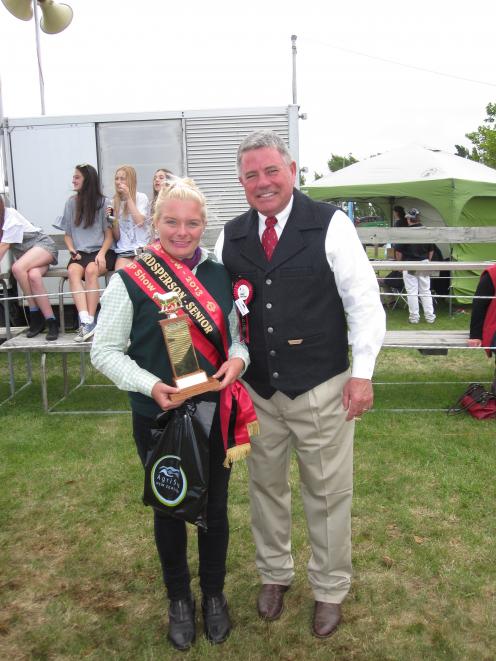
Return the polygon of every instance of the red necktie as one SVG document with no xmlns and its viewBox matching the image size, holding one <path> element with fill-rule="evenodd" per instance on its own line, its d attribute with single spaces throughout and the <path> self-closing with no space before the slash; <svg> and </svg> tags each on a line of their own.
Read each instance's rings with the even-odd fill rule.
<svg viewBox="0 0 496 661">
<path fill-rule="evenodd" d="M 274 226 L 275 226 L 278 220 L 274 217 L 269 217 L 265 219 L 266 228 L 262 235 L 261 240 L 262 246 L 266 255 L 268 261 L 270 261 L 275 248 L 277 244 L 278 240 L 277 234 Z"/>
</svg>

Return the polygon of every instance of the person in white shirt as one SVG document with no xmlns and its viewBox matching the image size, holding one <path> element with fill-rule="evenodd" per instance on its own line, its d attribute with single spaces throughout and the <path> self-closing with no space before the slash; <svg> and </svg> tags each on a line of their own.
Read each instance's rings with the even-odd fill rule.
<svg viewBox="0 0 496 661">
<path fill-rule="evenodd" d="M 115 172 L 115 194 L 113 200 L 113 206 L 114 220 L 112 226 L 112 231 L 115 243 L 115 252 L 117 256 L 115 268 L 119 270 L 131 262 L 139 249 L 144 247 L 151 241 L 151 224 L 148 215 L 148 197 L 143 193 L 137 192 L 137 178 L 135 169 L 128 165 L 122 165 Z"/>
<path fill-rule="evenodd" d="M 28 299 L 30 318 L 29 328 L 26 334 L 30 339 L 43 331 L 46 324 L 48 328 L 46 339 L 51 342 L 58 338 L 58 325 L 43 282 L 43 277 L 51 264 L 57 264 L 58 251 L 52 239 L 42 233 L 40 228 L 33 225 L 15 209 L 6 207 L 3 199 L 0 195 L 0 261 L 10 248 L 15 258 L 12 268 L 12 273 L 21 287 L 24 294 Z"/>
<path fill-rule="evenodd" d="M 231 275 L 236 305 L 240 311 L 251 363 L 243 377 L 254 403 L 260 425 L 260 436 L 253 439 L 249 464 L 252 525 L 256 548 L 256 561 L 262 584 L 257 603 L 259 616 L 268 621 L 280 618 L 285 594 L 295 576 L 291 547 L 291 498 L 289 472 L 292 449 L 297 455 L 302 496 L 312 552 L 307 571 L 315 599 L 312 632 L 321 639 L 333 635 L 341 620 L 341 604 L 351 586 L 351 518 L 354 422 L 373 406 L 372 372 L 385 332 L 385 317 L 375 276 L 352 223 L 342 211 L 329 204 L 315 202 L 295 189 L 296 165 L 282 139 L 275 132 L 262 130 L 248 135 L 238 148 L 238 174 L 251 210 L 226 223 L 214 250 Z M 352 346 L 353 365 L 349 370 L 348 343 Z"/>
</svg>

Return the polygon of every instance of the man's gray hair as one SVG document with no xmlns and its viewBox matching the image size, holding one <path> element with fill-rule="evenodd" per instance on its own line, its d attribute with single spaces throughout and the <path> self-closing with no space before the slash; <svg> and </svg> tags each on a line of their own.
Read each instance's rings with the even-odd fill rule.
<svg viewBox="0 0 496 661">
<path fill-rule="evenodd" d="M 241 143 L 238 148 L 237 155 L 237 164 L 238 174 L 240 174 L 242 157 L 245 152 L 262 148 L 276 148 L 289 166 L 292 163 L 293 159 L 285 142 L 278 134 L 271 130 L 263 129 L 254 132 L 248 135 Z"/>
</svg>

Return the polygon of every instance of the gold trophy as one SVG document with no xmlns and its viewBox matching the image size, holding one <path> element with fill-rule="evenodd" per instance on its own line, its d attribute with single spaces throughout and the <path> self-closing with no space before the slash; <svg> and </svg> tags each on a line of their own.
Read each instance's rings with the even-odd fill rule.
<svg viewBox="0 0 496 661">
<path fill-rule="evenodd" d="M 168 317 L 159 321 L 172 368 L 175 386 L 179 388 L 182 392 L 169 395 L 170 400 L 174 402 L 183 400 L 205 392 L 218 390 L 220 383 L 217 379 L 207 376 L 206 372 L 199 368 L 198 361 L 188 326 L 188 320 L 186 316 L 178 316 L 177 311 L 183 306 L 180 298 L 175 292 L 161 294 L 156 293 L 152 296 L 162 304 L 160 312 Z"/>
</svg>

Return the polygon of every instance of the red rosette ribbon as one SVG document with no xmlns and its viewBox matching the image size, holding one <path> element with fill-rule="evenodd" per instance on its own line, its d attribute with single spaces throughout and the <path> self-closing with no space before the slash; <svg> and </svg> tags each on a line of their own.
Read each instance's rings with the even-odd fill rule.
<svg viewBox="0 0 496 661">
<path fill-rule="evenodd" d="M 236 305 L 240 324 L 241 340 L 249 344 L 248 304 L 253 300 L 254 290 L 253 284 L 244 278 L 239 278 L 233 285 L 233 295 Z M 242 303 L 237 303 L 238 301 Z"/>
</svg>

